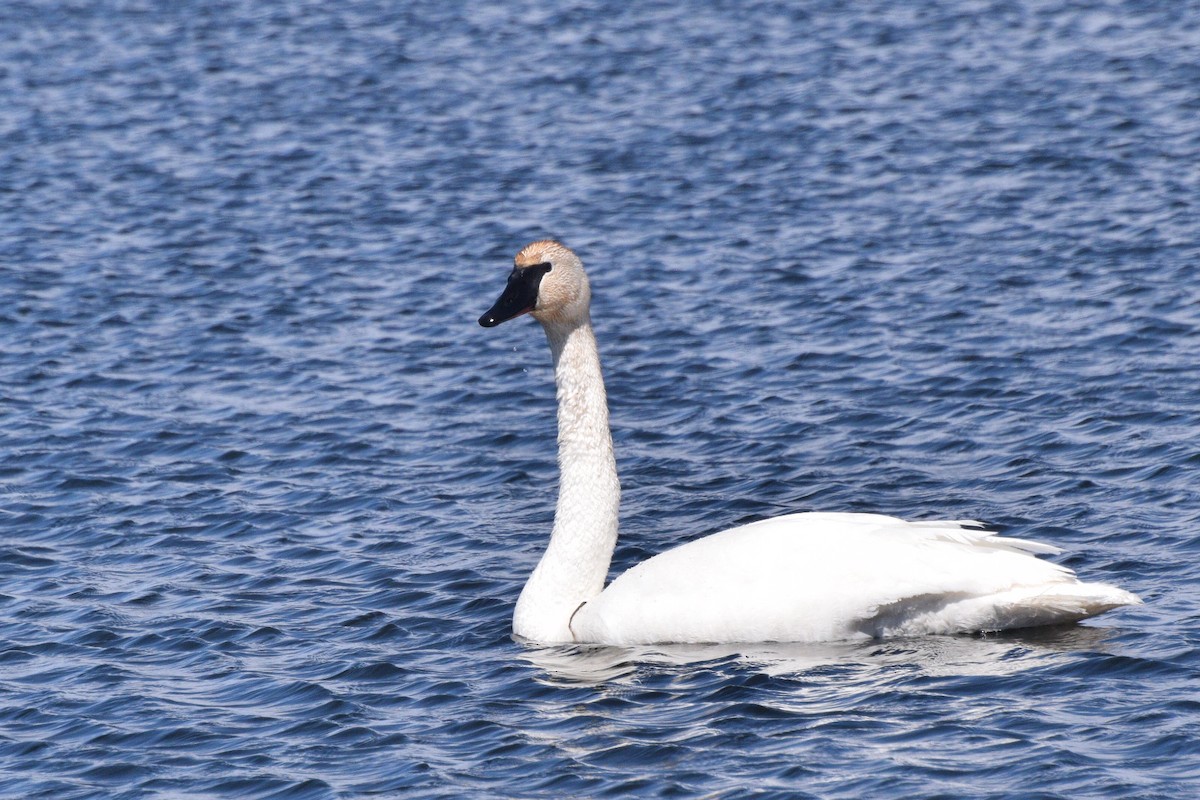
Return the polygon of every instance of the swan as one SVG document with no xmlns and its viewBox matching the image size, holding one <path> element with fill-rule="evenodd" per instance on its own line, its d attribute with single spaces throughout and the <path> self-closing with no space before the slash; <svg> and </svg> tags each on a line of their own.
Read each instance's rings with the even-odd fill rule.
<svg viewBox="0 0 1200 800">
<path fill-rule="evenodd" d="M 520 594 L 513 613 L 513 634 L 534 644 L 591 643 L 622 646 L 667 643 L 739 643 L 828 641 L 858 638 L 984 632 L 1071 622 L 1142 601 L 1134 594 L 1108 584 L 1081 582 L 1070 569 L 1036 557 L 1062 551 L 1047 544 L 999 536 L 973 520 L 913 521 L 869 513 L 797 513 L 750 523 L 691 541 L 645 560 L 604 586 L 617 538 L 620 492 L 599 355 L 590 317 L 590 286 L 578 255 L 557 241 L 540 240 L 521 248 L 500 298 L 478 321 L 489 328 L 529 312 L 544 328 L 553 357 L 558 407 L 559 494 L 550 542 Z"/>
</svg>

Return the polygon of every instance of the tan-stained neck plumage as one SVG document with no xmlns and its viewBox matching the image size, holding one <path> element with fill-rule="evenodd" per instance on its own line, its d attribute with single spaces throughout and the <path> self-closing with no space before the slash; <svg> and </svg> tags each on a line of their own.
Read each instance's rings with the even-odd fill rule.
<svg viewBox="0 0 1200 800">
<path fill-rule="evenodd" d="M 606 396 L 596 340 L 590 318 L 590 285 L 578 256 L 556 241 L 544 240 L 525 246 L 514 259 L 517 271 L 549 264 L 550 268 L 540 279 L 536 305 L 530 312 L 544 327 L 553 357 L 558 404 L 559 492 L 554 526 L 547 549 L 524 588 L 514 610 L 514 633 L 534 641 L 569 641 L 573 638 L 568 626 L 573 612 L 602 591 L 617 538 L 620 490 L 610 431 Z"/>
</svg>

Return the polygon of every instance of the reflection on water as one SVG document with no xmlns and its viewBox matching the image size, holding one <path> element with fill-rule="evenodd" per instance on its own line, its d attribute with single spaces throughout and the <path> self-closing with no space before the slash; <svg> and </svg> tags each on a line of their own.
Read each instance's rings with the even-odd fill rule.
<svg viewBox="0 0 1200 800">
<path fill-rule="evenodd" d="M 913 674 L 932 676 L 1011 675 L 1053 662 L 1058 657 L 1069 653 L 1104 652 L 1112 632 L 1109 628 L 1086 625 L 1067 625 L 971 636 L 940 636 L 820 643 L 690 644 L 617 647 L 598 645 L 567 645 L 545 646 L 526 644 L 520 656 L 541 672 L 543 681 L 595 685 L 636 683 L 640 675 L 656 668 L 730 664 L 774 676 L 800 676 L 817 668 L 854 666 L 859 673 L 903 667 Z"/>
</svg>

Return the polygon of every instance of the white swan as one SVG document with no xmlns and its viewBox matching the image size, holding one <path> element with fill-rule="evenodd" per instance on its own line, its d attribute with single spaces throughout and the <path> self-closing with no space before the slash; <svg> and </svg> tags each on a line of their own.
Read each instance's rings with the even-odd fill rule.
<svg viewBox="0 0 1200 800">
<path fill-rule="evenodd" d="M 972 521 L 907 521 L 887 516 L 853 513 L 802 513 L 755 522 L 681 545 L 635 566 L 604 587 L 617 536 L 620 493 L 598 351 L 590 319 L 590 287 L 581 262 L 572 251 L 555 241 L 537 241 L 520 250 L 502 296 L 478 322 L 487 328 L 528 312 L 543 325 L 553 353 L 558 404 L 559 495 L 550 543 L 517 600 L 513 621 L 514 634 L 538 643 L 590 642 L 616 645 L 698 642 L 798 642 L 886 636 L 990 631 L 1076 621 L 1121 606 L 1141 603 L 1137 596 L 1108 584 L 1080 582 L 1069 569 L 1034 557 L 1059 550 L 1048 545 L 998 536 Z"/>
</svg>

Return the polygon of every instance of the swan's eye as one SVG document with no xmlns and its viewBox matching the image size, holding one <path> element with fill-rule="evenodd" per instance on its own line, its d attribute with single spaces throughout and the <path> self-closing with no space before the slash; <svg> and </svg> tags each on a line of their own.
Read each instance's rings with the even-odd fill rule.
<svg viewBox="0 0 1200 800">
<path fill-rule="evenodd" d="M 518 265 L 513 268 L 510 278 L 515 278 L 526 272 L 536 272 L 542 275 L 553 270 L 551 262 L 544 262 L 523 267 Z"/>
</svg>

